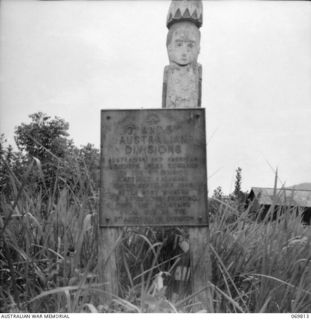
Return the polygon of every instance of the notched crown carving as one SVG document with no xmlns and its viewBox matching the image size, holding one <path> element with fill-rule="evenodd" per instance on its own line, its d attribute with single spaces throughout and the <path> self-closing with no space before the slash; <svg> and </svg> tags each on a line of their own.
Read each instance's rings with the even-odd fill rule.
<svg viewBox="0 0 311 320">
<path fill-rule="evenodd" d="M 170 28 L 174 23 L 182 21 L 189 21 L 195 24 L 199 29 L 202 25 L 203 21 L 203 8 L 201 0 L 173 0 L 170 6 L 167 18 L 167 27 Z"/>
</svg>

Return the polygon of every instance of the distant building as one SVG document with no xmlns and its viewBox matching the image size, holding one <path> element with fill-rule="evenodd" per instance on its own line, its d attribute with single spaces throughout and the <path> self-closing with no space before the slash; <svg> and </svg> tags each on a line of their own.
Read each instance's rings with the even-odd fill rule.
<svg viewBox="0 0 311 320">
<path fill-rule="evenodd" d="M 260 214 L 260 219 L 264 219 L 266 216 L 272 205 L 274 205 L 274 212 L 272 217 L 274 220 L 278 212 L 280 214 L 289 208 L 297 213 L 301 212 L 302 222 L 309 225 L 311 224 L 311 190 L 302 190 L 291 188 L 284 188 L 280 189 L 268 188 L 253 187 L 251 190 L 247 199 L 247 206 L 251 206 L 250 209 L 250 213 L 255 213 Z"/>
</svg>

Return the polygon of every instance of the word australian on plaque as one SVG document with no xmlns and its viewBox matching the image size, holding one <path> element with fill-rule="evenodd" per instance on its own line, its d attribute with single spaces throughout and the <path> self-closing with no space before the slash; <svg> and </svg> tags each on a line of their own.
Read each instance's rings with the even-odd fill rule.
<svg viewBox="0 0 311 320">
<path fill-rule="evenodd" d="M 141 226 L 208 226 L 207 204 L 206 140 L 205 135 L 205 109 L 194 108 L 196 109 L 159 109 L 137 110 L 101 110 L 101 179 L 100 202 L 100 227 Z"/>
</svg>

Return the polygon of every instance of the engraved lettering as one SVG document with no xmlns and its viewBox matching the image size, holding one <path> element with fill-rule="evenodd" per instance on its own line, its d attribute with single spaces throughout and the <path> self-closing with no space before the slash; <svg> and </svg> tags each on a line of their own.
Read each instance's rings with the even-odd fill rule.
<svg viewBox="0 0 311 320">
<path fill-rule="evenodd" d="M 109 226 L 162 225 L 189 225 L 208 224 L 205 217 L 206 193 L 205 149 L 204 128 L 197 128 L 198 124 L 193 121 L 188 121 L 191 117 L 192 110 L 160 110 L 152 111 L 152 118 L 149 110 L 109 111 L 116 121 L 105 123 L 106 117 L 102 118 L 104 122 L 102 126 L 103 134 L 102 161 L 101 165 L 103 185 L 101 187 L 101 205 L 103 218 L 101 222 L 105 225 L 105 218 L 109 217 Z M 201 130 L 203 135 L 193 134 L 197 130 Z M 203 217 L 200 223 L 198 217 Z M 203 148 L 196 148 L 199 144 Z"/>
</svg>

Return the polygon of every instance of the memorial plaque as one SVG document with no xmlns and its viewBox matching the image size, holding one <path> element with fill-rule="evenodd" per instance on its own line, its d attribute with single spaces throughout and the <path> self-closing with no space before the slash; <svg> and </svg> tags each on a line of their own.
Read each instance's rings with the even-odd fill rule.
<svg viewBox="0 0 311 320">
<path fill-rule="evenodd" d="M 159 109 L 137 110 L 101 110 L 101 174 L 100 207 L 100 227 L 143 226 L 208 226 L 207 205 L 206 141 L 205 136 L 205 109 Z"/>
</svg>

